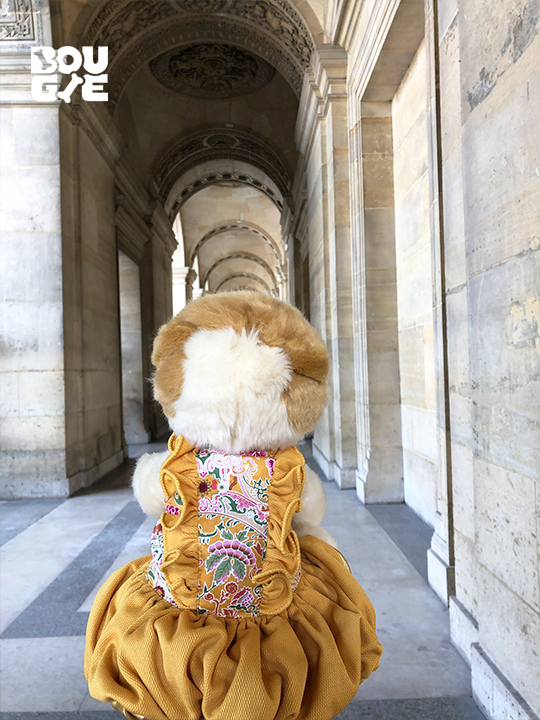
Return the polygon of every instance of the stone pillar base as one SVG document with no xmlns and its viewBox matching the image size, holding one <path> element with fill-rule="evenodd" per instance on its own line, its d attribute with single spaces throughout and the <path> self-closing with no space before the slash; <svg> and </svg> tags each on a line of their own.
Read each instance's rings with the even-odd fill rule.
<svg viewBox="0 0 540 720">
<path fill-rule="evenodd" d="M 335 476 L 335 463 L 327 459 L 325 455 L 313 441 L 312 446 L 313 458 L 323 472 L 326 480 L 334 480 Z"/>
<path fill-rule="evenodd" d="M 455 594 L 455 570 L 453 566 L 448 566 L 444 560 L 431 548 L 427 552 L 428 564 L 428 579 L 430 585 L 445 605 L 448 605 L 449 597 Z"/>
<path fill-rule="evenodd" d="M 456 596 L 451 596 L 449 602 L 450 626 L 450 633 L 452 642 L 469 665 L 471 665 L 472 644 L 479 642 L 478 624 L 473 616 L 460 602 Z"/>
<path fill-rule="evenodd" d="M 479 643 L 473 643 L 471 650 L 472 689 L 474 699 L 489 720 L 503 718 L 507 720 L 539 720 L 539 717 L 516 690 L 485 652 Z"/>
</svg>

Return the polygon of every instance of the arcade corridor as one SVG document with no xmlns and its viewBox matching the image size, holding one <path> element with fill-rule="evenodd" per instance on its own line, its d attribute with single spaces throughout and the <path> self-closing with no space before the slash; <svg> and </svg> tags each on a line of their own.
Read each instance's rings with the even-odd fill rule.
<svg viewBox="0 0 540 720">
<path fill-rule="evenodd" d="M 152 394 L 151 346 L 159 327 L 188 302 L 202 294 L 244 289 L 277 297 L 299 308 L 323 338 L 329 357 L 329 401 L 308 448 L 327 482 L 328 524 L 374 602 L 385 652 L 381 668 L 342 715 L 345 720 L 479 720 L 540 720 L 540 255 L 538 119 L 540 90 L 540 0 L 1 0 L 0 17 L 1 212 L 0 217 L 0 510 L 2 525 L 2 711 L 8 720 L 96 719 L 110 713 L 88 699 L 81 672 L 84 625 L 92 593 L 110 567 L 148 550 L 149 526 L 132 500 L 125 461 L 137 446 L 162 442 L 169 428 Z M 68 102 L 56 93 L 69 74 L 47 75 L 52 93 L 43 102 L 32 95 L 31 52 L 46 46 L 68 58 L 86 48 L 108 47 L 107 102 L 88 101 L 77 88 Z"/>
</svg>

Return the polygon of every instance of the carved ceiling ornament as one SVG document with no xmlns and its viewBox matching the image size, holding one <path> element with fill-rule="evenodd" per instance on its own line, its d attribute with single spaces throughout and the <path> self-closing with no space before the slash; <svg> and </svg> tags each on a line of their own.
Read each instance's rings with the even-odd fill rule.
<svg viewBox="0 0 540 720">
<path fill-rule="evenodd" d="M 220 41 L 254 53 L 281 72 L 299 97 L 301 91 L 304 71 L 309 64 L 314 45 L 307 26 L 295 8 L 285 0 L 108 0 L 96 14 L 82 40 L 83 45 L 107 45 L 109 49 L 109 108 L 113 110 L 129 78 L 142 65 L 155 57 L 157 48 L 161 53 L 188 44 Z"/>
<path fill-rule="evenodd" d="M 276 185 L 283 195 L 288 195 L 290 182 L 287 170 L 278 156 L 265 142 L 253 134 L 234 128 L 216 127 L 196 132 L 179 141 L 167 150 L 157 164 L 154 174 L 154 179 L 158 188 L 159 197 L 164 206 L 176 181 L 189 169 L 197 165 L 210 160 L 227 159 L 245 161 L 263 170 Z"/>
<path fill-rule="evenodd" d="M 169 217 L 173 220 L 183 204 L 196 193 L 206 187 L 217 184 L 229 183 L 231 182 L 250 186 L 265 194 L 276 206 L 281 212 L 283 209 L 283 203 L 272 188 L 253 177 L 244 173 L 232 172 L 213 172 L 205 173 L 199 178 L 185 186 L 181 191 L 178 198 L 172 206 Z"/>
<path fill-rule="evenodd" d="M 281 262 L 281 252 L 274 240 L 253 226 L 241 223 L 230 223 L 212 229 L 205 234 L 197 243 L 191 252 L 189 258 L 188 267 L 192 268 L 195 260 L 203 245 L 210 240 L 215 237 L 226 232 L 244 230 L 254 234 L 258 236 L 270 247 L 278 262 Z"/>
<path fill-rule="evenodd" d="M 255 92 L 261 89 L 269 83 L 275 74 L 275 68 L 261 58 L 252 53 L 229 44 L 211 42 L 184 46 L 165 52 L 150 62 L 150 69 L 156 80 L 168 89 L 180 94 L 207 99 L 227 99 Z"/>
<path fill-rule="evenodd" d="M 3 0 L 0 4 L 0 41 L 30 41 L 35 39 L 33 19 L 33 10 L 31 0 Z"/>
</svg>

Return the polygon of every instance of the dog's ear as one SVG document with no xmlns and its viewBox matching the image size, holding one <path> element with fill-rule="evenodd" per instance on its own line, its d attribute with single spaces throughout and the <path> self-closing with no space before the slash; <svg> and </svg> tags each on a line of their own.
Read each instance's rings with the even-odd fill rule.
<svg viewBox="0 0 540 720">
<path fill-rule="evenodd" d="M 157 368 L 164 359 L 174 354 L 181 353 L 184 343 L 197 328 L 194 324 L 180 320 L 178 316 L 160 328 L 153 344 L 152 363 Z"/>
<path fill-rule="evenodd" d="M 283 396 L 286 407 L 290 425 L 301 435 L 313 431 L 321 417 L 328 401 L 328 391 L 326 381 L 320 381 L 299 374 L 293 371 L 293 377 Z"/>
<path fill-rule="evenodd" d="M 184 321 L 177 316 L 168 323 L 162 326 L 157 335 L 154 342 L 152 357 L 152 362 L 155 368 L 153 379 L 154 398 L 161 405 L 166 416 L 170 418 L 175 416 L 174 404 L 181 394 L 183 386 L 183 372 L 182 365 L 185 358 L 184 347 L 186 341 L 197 329 L 196 325 Z"/>
</svg>

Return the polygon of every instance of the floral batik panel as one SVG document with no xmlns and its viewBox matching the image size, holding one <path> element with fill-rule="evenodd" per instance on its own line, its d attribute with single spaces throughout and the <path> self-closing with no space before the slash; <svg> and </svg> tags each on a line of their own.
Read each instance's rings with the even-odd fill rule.
<svg viewBox="0 0 540 720">
<path fill-rule="evenodd" d="M 198 494 L 199 579 L 198 586 L 198 611 L 206 613 L 213 613 L 223 617 L 237 617 L 254 616 L 259 614 L 261 586 L 254 583 L 253 578 L 262 568 L 266 550 L 268 522 L 268 490 L 273 472 L 275 460 L 264 453 L 258 452 L 240 456 L 224 454 L 216 451 L 200 450 L 196 456 L 199 479 Z"/>
</svg>

